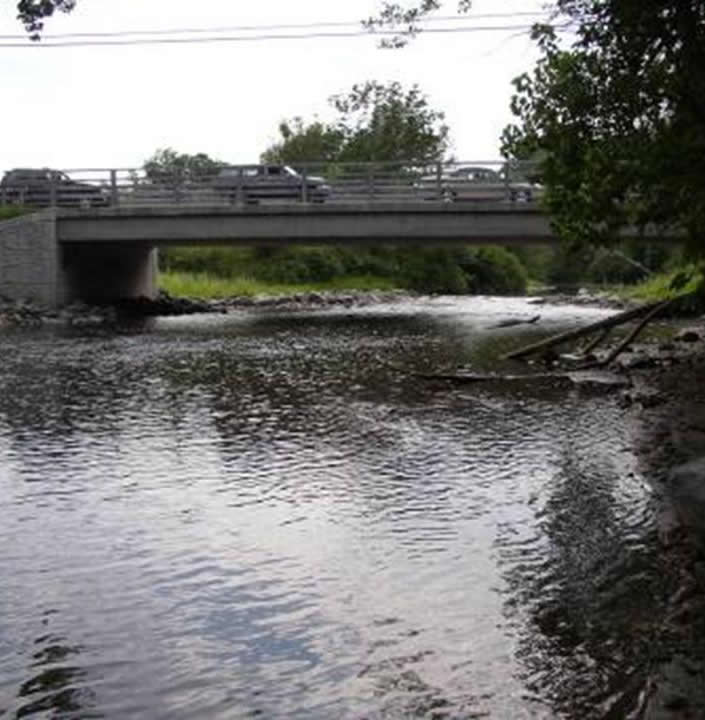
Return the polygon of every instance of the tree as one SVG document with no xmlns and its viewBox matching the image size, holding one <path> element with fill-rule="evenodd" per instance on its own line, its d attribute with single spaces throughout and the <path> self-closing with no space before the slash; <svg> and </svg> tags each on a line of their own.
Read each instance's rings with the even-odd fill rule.
<svg viewBox="0 0 705 720">
<path fill-rule="evenodd" d="M 38 40 L 43 29 L 44 25 L 44 19 L 53 15 L 56 11 L 69 12 L 74 8 L 77 0 L 20 0 L 17 4 L 18 18 L 24 25 L 27 31 L 31 35 L 32 39 Z"/>
<path fill-rule="evenodd" d="M 700 0 L 558 0 L 557 9 L 572 26 L 576 37 L 569 48 L 561 47 L 553 27 L 540 25 L 533 30 L 543 54 L 535 70 L 516 79 L 512 109 L 519 121 L 505 130 L 502 143 L 506 154 L 522 157 L 538 154 L 542 159 L 542 174 L 548 188 L 547 201 L 559 231 L 571 240 L 602 242 L 613 241 L 620 227 L 629 224 L 644 226 L 650 222 L 684 229 L 692 247 L 698 248 L 705 228 L 705 79 L 701 71 L 705 64 L 705 2 Z"/>
<path fill-rule="evenodd" d="M 444 114 L 431 108 L 428 100 L 416 85 L 406 91 L 397 81 L 384 85 L 374 82 L 354 85 L 349 93 L 333 96 L 328 100 L 337 113 L 337 118 L 330 124 L 317 120 L 307 125 L 299 118 L 281 123 L 279 127 L 281 139 L 263 153 L 262 158 L 266 161 L 286 162 L 291 164 L 320 159 L 330 162 L 356 162 L 377 161 L 381 162 L 412 161 L 424 163 L 441 159 L 448 148 L 448 128 L 443 122 Z"/>
<path fill-rule="evenodd" d="M 514 80 L 515 92 L 511 106 L 517 120 L 503 132 L 502 145 L 506 157 L 540 160 L 542 180 L 547 188 L 546 202 L 559 232 L 570 241 L 612 242 L 623 225 L 667 225 L 684 230 L 692 248 L 701 251 L 705 224 L 705 73 L 705 0 L 554 0 L 550 22 L 534 26 L 532 34 L 542 53 L 536 68 Z M 440 8 L 444 0 L 416 0 L 410 8 L 388 3 L 380 16 L 367 23 L 403 28 L 399 45 L 418 32 L 418 21 Z M 557 30 L 570 30 L 570 42 L 560 42 Z"/>
<path fill-rule="evenodd" d="M 294 165 L 298 162 L 314 159 L 329 162 L 335 161 L 340 155 L 344 140 L 343 134 L 335 127 L 328 125 L 317 120 L 306 125 L 301 117 L 296 117 L 291 120 L 281 122 L 279 126 L 280 140 L 268 148 L 261 156 L 262 162 Z"/>
<path fill-rule="evenodd" d="M 198 182 L 213 177 L 220 168 L 224 167 L 227 163 L 212 159 L 206 153 L 199 153 L 194 155 L 186 154 L 180 154 L 171 148 L 159 149 L 144 163 L 143 167 L 147 179 L 152 182 L 172 186 L 177 186 L 190 182 Z"/>
</svg>

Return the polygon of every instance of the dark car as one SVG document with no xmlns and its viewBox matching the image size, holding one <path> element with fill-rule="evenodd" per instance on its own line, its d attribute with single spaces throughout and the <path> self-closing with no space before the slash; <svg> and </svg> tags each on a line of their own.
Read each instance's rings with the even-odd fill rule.
<svg viewBox="0 0 705 720">
<path fill-rule="evenodd" d="M 433 174 L 423 175 L 416 184 L 416 188 L 428 194 L 429 199 L 442 199 L 448 201 L 492 201 L 531 202 L 541 195 L 542 189 L 538 184 L 530 182 L 515 172 L 508 172 L 506 167 L 499 170 L 486 167 L 461 165 L 457 167 L 447 168 L 439 175 Z"/>
<path fill-rule="evenodd" d="M 287 165 L 262 164 L 264 165 L 250 165 L 228 166 L 221 169 L 214 182 L 215 191 L 231 201 L 237 201 L 239 196 L 245 202 L 257 202 L 261 200 L 284 200 L 322 202 L 330 195 L 330 188 L 322 177 L 314 176 L 303 176 Z"/>
<path fill-rule="evenodd" d="M 0 182 L 0 204 L 14 204 L 38 207 L 54 205 L 64 207 L 100 207 L 108 204 L 108 198 L 100 187 L 87 183 L 78 182 L 70 178 L 66 173 L 48 168 L 40 169 L 15 169 L 7 171 Z"/>
</svg>

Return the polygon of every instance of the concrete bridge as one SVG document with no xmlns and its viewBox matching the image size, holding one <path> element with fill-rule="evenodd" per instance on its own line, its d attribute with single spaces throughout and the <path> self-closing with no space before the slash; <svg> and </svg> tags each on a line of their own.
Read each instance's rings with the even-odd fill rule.
<svg viewBox="0 0 705 720">
<path fill-rule="evenodd" d="M 0 223 L 0 296 L 34 300 L 55 308 L 76 299 L 96 301 L 139 296 L 154 297 L 157 291 L 157 248 L 172 245 L 192 245 L 381 244 L 425 245 L 454 244 L 544 244 L 554 240 L 547 217 L 532 204 L 416 202 L 397 203 L 321 204 L 289 203 L 285 204 L 192 206 L 114 207 L 90 209 L 50 209 Z"/>
<path fill-rule="evenodd" d="M 49 209 L 0 223 L 0 295 L 17 299 L 32 299 L 54 308 L 75 300 L 98 301 L 138 296 L 155 297 L 157 290 L 157 248 L 172 245 L 210 245 L 363 244 L 432 245 L 465 244 L 546 244 L 556 241 L 548 218 L 536 203 L 431 202 L 418 200 L 392 203 L 273 203 L 257 205 L 188 205 L 122 206 L 88 209 Z"/>
</svg>

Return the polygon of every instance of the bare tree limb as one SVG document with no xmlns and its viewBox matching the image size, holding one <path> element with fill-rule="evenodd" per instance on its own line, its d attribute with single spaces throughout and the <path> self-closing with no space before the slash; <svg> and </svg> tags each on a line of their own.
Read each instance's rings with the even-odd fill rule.
<svg viewBox="0 0 705 720">
<path fill-rule="evenodd" d="M 573 340 L 589 335 L 594 332 L 613 328 L 620 325 L 648 314 L 653 309 L 663 303 L 659 302 L 642 305 L 638 307 L 615 315 L 575 330 L 571 330 L 511 352 L 504 355 L 502 359 L 519 359 Z"/>
</svg>

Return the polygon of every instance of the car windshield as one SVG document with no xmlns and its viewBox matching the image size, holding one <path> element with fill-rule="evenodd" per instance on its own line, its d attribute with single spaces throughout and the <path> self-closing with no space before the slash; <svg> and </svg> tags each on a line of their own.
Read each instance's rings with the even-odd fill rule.
<svg viewBox="0 0 705 720">
<path fill-rule="evenodd" d="M 291 176 L 298 177 L 298 173 L 292 168 L 289 166 L 283 166 L 283 170 L 285 174 L 287 174 Z"/>
</svg>

